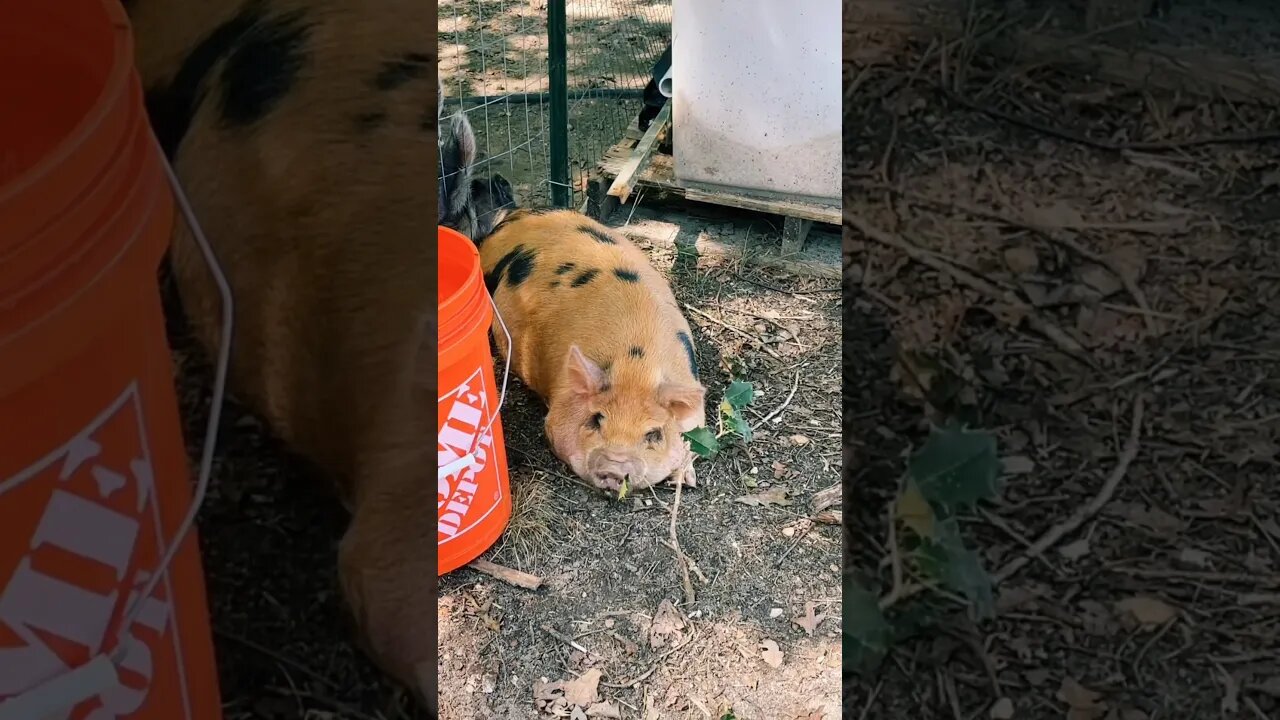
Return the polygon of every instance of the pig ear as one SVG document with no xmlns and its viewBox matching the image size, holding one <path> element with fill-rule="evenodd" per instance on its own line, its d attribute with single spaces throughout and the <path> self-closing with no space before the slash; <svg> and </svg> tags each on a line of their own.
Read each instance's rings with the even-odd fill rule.
<svg viewBox="0 0 1280 720">
<path fill-rule="evenodd" d="M 587 396 L 597 394 L 604 388 L 606 381 L 604 371 L 594 362 L 585 356 L 576 345 L 570 345 L 567 361 L 567 371 L 569 375 L 570 387 L 575 394 Z"/>
<path fill-rule="evenodd" d="M 682 425 L 702 412 L 705 395 L 705 389 L 700 385 L 668 382 L 659 387 L 658 400 Z"/>
</svg>

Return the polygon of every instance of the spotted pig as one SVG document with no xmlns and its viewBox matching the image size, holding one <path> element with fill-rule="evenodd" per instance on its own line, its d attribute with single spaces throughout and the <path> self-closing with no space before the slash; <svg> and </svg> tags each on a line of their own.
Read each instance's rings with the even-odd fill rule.
<svg viewBox="0 0 1280 720">
<path fill-rule="evenodd" d="M 436 395 L 435 218 L 426 193 L 437 169 L 437 85 L 429 80 L 436 62 L 433 14 L 421 0 L 134 0 L 128 3 L 150 118 L 228 277 L 235 301 L 231 390 L 267 420 L 275 433 L 333 477 L 353 516 L 339 547 L 339 578 L 367 651 L 386 671 L 413 689 L 434 713 L 435 536 L 429 516 Z M 219 342 L 220 296 L 186 226 L 177 222 L 170 247 L 171 273 L 191 330 L 211 355 Z"/>
<path fill-rule="evenodd" d="M 646 255 L 622 235 L 581 214 L 570 211 L 537 212 L 516 209 L 479 246 L 487 284 L 511 337 L 511 348 L 495 322 L 494 336 L 501 354 L 509 353 L 514 372 L 548 404 L 545 429 L 555 453 L 580 477 L 607 491 L 618 491 L 625 480 L 630 489 L 642 489 L 668 478 L 693 484 L 692 454 L 681 434 L 705 423 L 705 389 L 701 383 L 690 330 L 665 279 L 651 266 Z"/>
</svg>

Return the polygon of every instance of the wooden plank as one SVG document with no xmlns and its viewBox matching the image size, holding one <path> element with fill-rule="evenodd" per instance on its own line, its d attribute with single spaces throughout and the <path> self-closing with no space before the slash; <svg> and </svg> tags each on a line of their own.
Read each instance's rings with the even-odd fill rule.
<svg viewBox="0 0 1280 720">
<path fill-rule="evenodd" d="M 799 253 L 803 251 L 806 237 L 813 221 L 789 216 L 784 219 L 782 246 L 783 255 L 790 255 Z"/>
<path fill-rule="evenodd" d="M 673 156 L 662 153 L 652 153 L 648 166 L 632 178 L 633 186 L 645 185 L 684 196 L 688 200 L 774 214 L 833 225 L 842 224 L 840 206 L 785 199 L 777 199 L 724 190 L 706 190 L 682 186 L 675 178 Z M 618 177 L 634 151 L 634 141 L 625 138 L 607 151 L 598 166 L 606 176 Z"/>
<path fill-rule="evenodd" d="M 617 173 L 607 195 L 617 197 L 621 203 L 626 203 L 634 187 L 633 178 L 645 170 L 657 145 L 658 138 L 662 130 L 670 121 L 671 102 L 667 102 L 639 141 Z"/>
<path fill-rule="evenodd" d="M 729 192 L 713 191 L 706 191 L 694 188 L 682 188 L 685 199 L 737 208 L 775 214 L 834 225 L 841 225 L 841 211 L 839 207 L 822 205 L 792 200 L 779 200 Z"/>
</svg>

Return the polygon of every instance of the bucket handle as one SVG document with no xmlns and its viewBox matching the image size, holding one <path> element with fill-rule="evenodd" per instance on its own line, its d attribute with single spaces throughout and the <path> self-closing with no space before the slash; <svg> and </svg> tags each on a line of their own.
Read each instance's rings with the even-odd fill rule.
<svg viewBox="0 0 1280 720">
<path fill-rule="evenodd" d="M 438 467 L 438 481 L 456 473 L 474 462 L 476 452 L 481 438 L 489 435 L 495 422 L 500 416 L 500 411 L 504 405 L 510 376 L 512 340 L 510 333 L 493 296 L 486 290 L 486 296 L 493 309 L 494 315 L 505 336 L 507 343 L 507 349 L 500 395 L 498 406 L 491 415 L 484 431 L 477 435 L 476 443 L 465 455 Z"/>
<path fill-rule="evenodd" d="M 234 304 L 230 286 L 168 159 L 152 133 L 152 140 L 179 208 L 212 274 L 221 297 L 223 316 L 210 410 L 195 491 L 188 512 L 176 530 L 159 564 L 123 616 L 115 637 L 115 646 L 109 655 L 97 654 L 85 663 L 0 703 L 0 720 L 28 720 L 48 717 L 98 695 L 119 681 L 116 664 L 122 662 L 129 649 L 125 635 L 167 571 L 193 525 L 207 493 L 224 401 L 234 323 Z"/>
</svg>

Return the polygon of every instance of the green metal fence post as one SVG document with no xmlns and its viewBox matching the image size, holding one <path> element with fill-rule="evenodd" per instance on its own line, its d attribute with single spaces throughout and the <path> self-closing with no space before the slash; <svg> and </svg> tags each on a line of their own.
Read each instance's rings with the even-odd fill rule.
<svg viewBox="0 0 1280 720">
<path fill-rule="evenodd" d="M 568 104 L 566 0 L 548 0 L 548 70 L 550 90 L 549 169 L 550 193 L 553 206 L 563 208 L 568 207 L 570 203 L 568 144 Z"/>
</svg>

